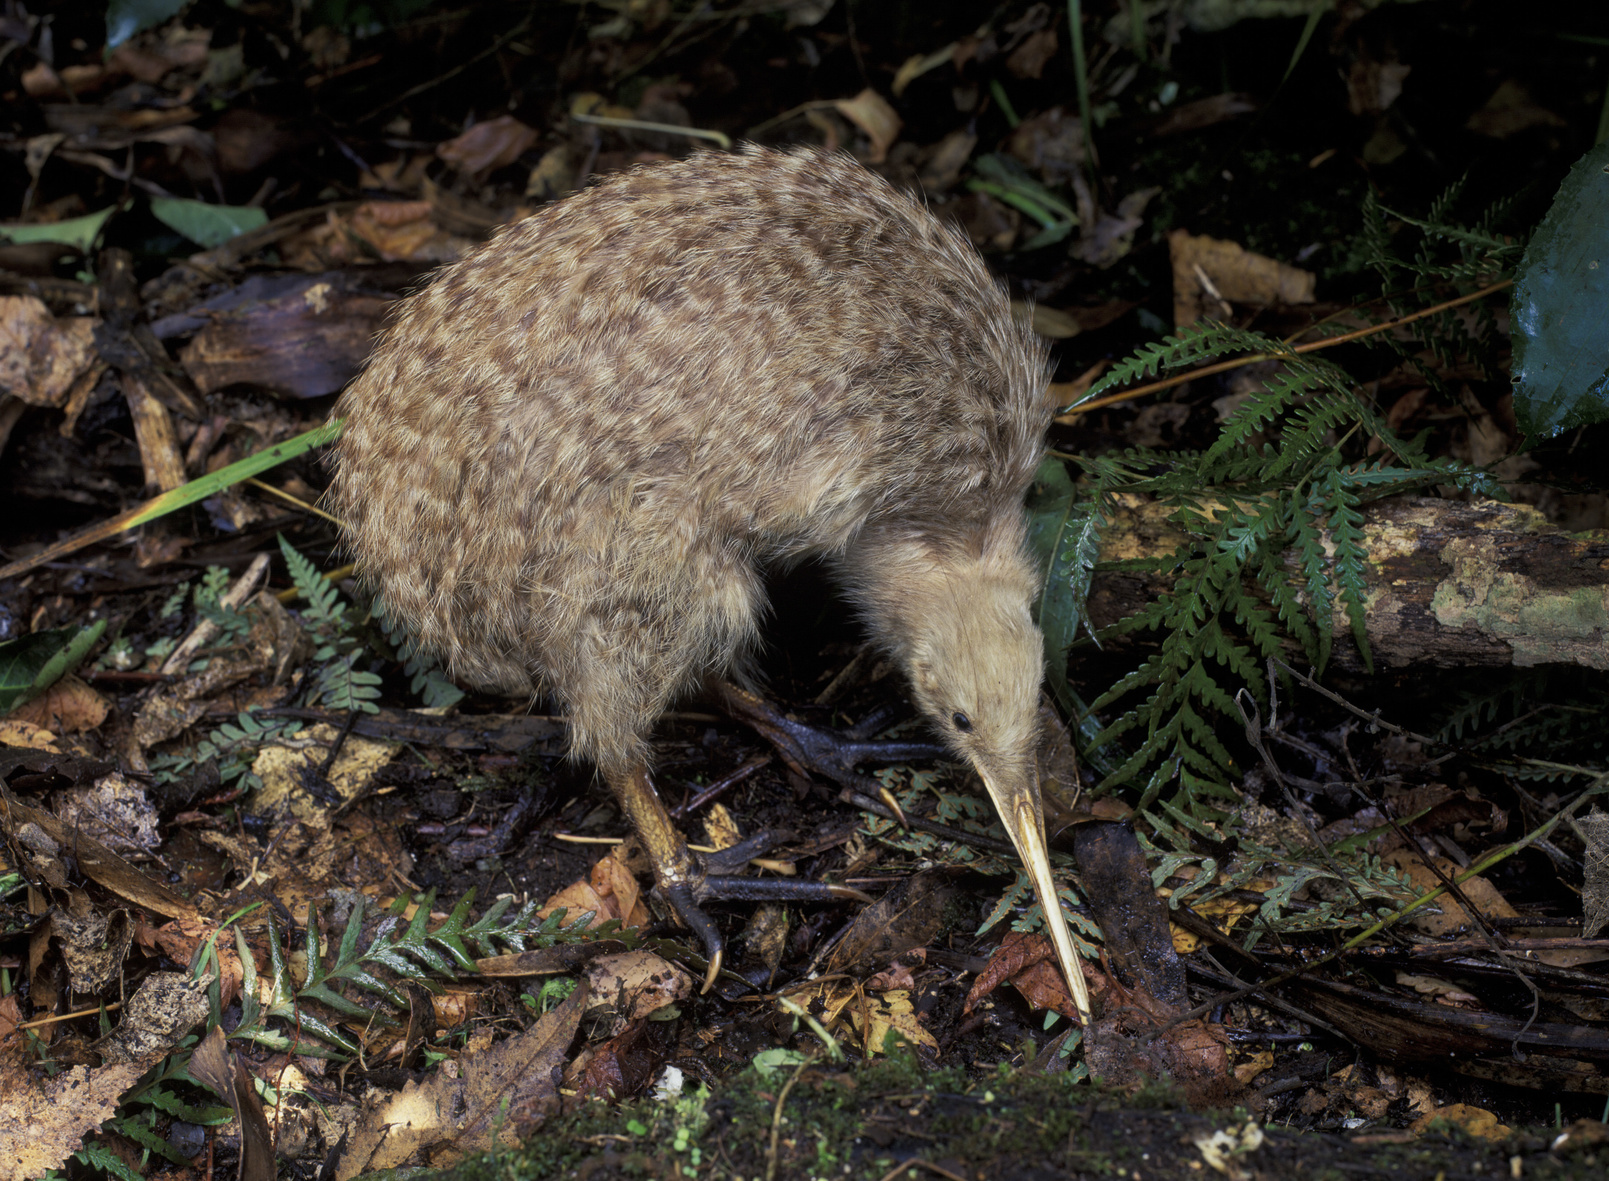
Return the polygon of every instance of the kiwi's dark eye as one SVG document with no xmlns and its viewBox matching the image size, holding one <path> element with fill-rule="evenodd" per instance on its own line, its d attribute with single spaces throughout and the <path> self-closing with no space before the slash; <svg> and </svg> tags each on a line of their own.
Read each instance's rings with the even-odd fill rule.
<svg viewBox="0 0 1609 1181">
<path fill-rule="evenodd" d="M 972 729 L 972 723 L 969 717 L 963 712 L 955 712 L 952 717 L 952 721 L 957 730 L 964 732 L 970 732 Z"/>
</svg>

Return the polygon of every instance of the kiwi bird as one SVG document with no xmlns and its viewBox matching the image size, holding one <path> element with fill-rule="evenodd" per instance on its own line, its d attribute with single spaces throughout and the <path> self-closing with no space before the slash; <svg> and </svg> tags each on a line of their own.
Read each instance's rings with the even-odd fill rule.
<svg viewBox="0 0 1609 1181">
<path fill-rule="evenodd" d="M 457 676 L 492 689 L 557 697 L 568 713 L 573 754 L 593 761 L 648 848 L 660 892 L 706 944 L 712 983 L 721 963 L 720 936 L 698 903 L 720 893 L 673 826 L 650 781 L 652 725 L 677 697 L 718 682 L 751 660 L 765 607 L 764 571 L 814 556 L 835 576 L 869 632 L 907 674 L 914 701 L 954 754 L 976 768 L 1035 884 L 1062 968 L 1087 1025 L 1088 996 L 1047 862 L 1035 757 L 1043 643 L 1029 611 L 1040 578 L 1026 548 L 1022 498 L 1041 457 L 1049 418 L 1047 354 L 971 245 L 919 203 L 842 154 L 748 148 L 734 155 L 711 152 L 622 172 L 511 225 L 407 299 L 335 411 L 346 419 L 331 494 L 356 559 L 392 613 Z"/>
</svg>

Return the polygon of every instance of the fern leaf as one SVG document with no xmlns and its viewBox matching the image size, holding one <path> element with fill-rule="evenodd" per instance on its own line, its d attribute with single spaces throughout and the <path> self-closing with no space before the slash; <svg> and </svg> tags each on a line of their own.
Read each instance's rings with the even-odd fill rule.
<svg viewBox="0 0 1609 1181">
<path fill-rule="evenodd" d="M 295 585 L 308 604 L 306 612 L 312 621 L 321 622 L 334 618 L 337 614 L 338 592 L 334 585 L 324 578 L 313 563 L 298 551 L 280 533 L 278 541 Z"/>
<path fill-rule="evenodd" d="M 1352 625 L 1352 630 L 1366 669 L 1372 673 L 1372 658 L 1366 634 L 1365 611 L 1367 592 L 1364 576 L 1366 555 L 1362 528 L 1363 520 L 1356 497 L 1347 486 L 1345 473 L 1339 470 L 1330 472 L 1319 485 L 1335 551 L 1333 560 L 1342 600 Z"/>
</svg>

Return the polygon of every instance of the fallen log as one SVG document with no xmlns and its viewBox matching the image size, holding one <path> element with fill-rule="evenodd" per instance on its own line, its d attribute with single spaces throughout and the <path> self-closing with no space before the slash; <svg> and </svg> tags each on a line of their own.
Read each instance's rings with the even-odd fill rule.
<svg viewBox="0 0 1609 1181">
<path fill-rule="evenodd" d="M 1564 532 L 1529 506 L 1403 497 L 1368 506 L 1365 527 L 1366 633 L 1376 668 L 1569 664 L 1609 670 L 1609 531 Z M 1102 562 L 1173 553 L 1185 535 L 1167 519 L 1168 506 L 1132 500 L 1125 504 L 1103 539 Z M 1168 584 L 1160 577 L 1102 571 L 1094 579 L 1087 608 L 1093 626 L 1104 627 L 1137 610 Z M 1355 670 L 1363 667 L 1346 615 L 1336 610 L 1333 664 Z M 1286 563 L 1294 570 L 1298 565 L 1292 553 Z"/>
</svg>

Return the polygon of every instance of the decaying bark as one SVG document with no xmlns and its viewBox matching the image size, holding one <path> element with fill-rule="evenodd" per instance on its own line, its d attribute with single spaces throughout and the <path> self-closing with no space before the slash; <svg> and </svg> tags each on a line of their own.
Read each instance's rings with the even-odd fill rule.
<svg viewBox="0 0 1609 1181">
<path fill-rule="evenodd" d="M 1528 506 L 1424 499 L 1393 499 L 1369 506 L 1366 512 L 1367 634 L 1376 668 L 1564 664 L 1609 669 L 1609 531 L 1563 532 Z M 1167 506 L 1132 501 L 1108 530 L 1102 561 L 1166 554 L 1178 545 L 1183 535 L 1167 520 Z M 1109 624 L 1134 611 L 1163 585 L 1157 578 L 1098 574 L 1088 602 L 1091 620 L 1097 627 Z M 1334 662 L 1352 670 L 1363 667 L 1346 616 L 1336 612 Z"/>
</svg>

